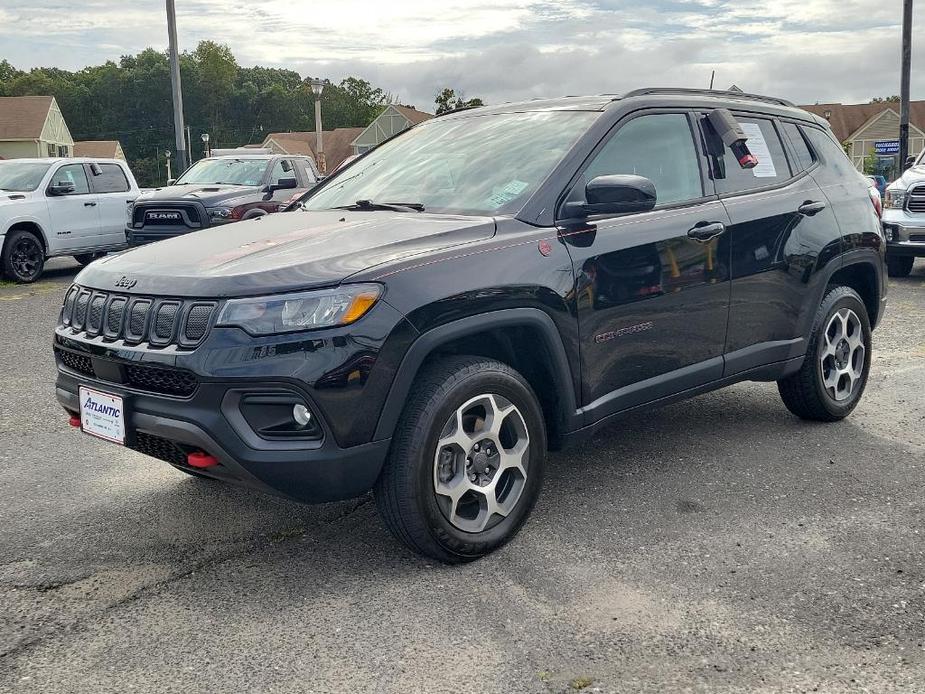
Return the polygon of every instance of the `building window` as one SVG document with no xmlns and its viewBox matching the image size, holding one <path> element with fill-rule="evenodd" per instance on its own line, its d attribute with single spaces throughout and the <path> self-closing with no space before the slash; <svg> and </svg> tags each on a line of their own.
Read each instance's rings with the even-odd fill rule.
<svg viewBox="0 0 925 694">
<path fill-rule="evenodd" d="M 60 157 L 68 157 L 69 155 L 67 146 L 58 146 L 57 151 L 57 156 Z"/>
<path fill-rule="evenodd" d="M 47 153 L 48 157 L 56 157 L 56 146 L 53 144 L 48 144 L 47 147 Z"/>
</svg>

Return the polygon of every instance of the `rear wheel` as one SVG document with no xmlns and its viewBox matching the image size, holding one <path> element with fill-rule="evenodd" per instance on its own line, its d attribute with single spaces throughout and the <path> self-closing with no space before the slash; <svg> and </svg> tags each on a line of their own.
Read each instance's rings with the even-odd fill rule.
<svg viewBox="0 0 925 694">
<path fill-rule="evenodd" d="M 106 252 L 98 252 L 94 253 L 91 253 L 74 255 L 73 257 L 80 265 L 85 266 L 100 258 L 104 257 L 106 254 Z"/>
<path fill-rule="evenodd" d="M 886 260 L 888 273 L 889 277 L 907 277 L 911 272 L 913 268 L 915 260 L 914 256 L 888 256 Z"/>
<path fill-rule="evenodd" d="M 432 364 L 417 379 L 393 439 L 390 456 L 375 487 L 375 498 L 384 522 L 397 538 L 417 553 L 448 563 L 459 563 L 479 558 L 502 546 L 516 534 L 529 515 L 541 489 L 546 451 L 546 434 L 542 413 L 535 394 L 520 374 L 502 362 L 476 357 L 448 357 Z"/>
<path fill-rule="evenodd" d="M 818 310 L 808 350 L 800 371 L 778 382 L 779 392 L 787 408 L 794 414 L 804 419 L 832 422 L 846 417 L 857 405 L 865 389 L 869 373 L 871 356 L 871 329 L 865 305 L 858 294 L 851 287 L 837 286 L 829 288 Z"/>
<path fill-rule="evenodd" d="M 4 245 L 0 261 L 4 275 L 13 280 L 22 283 L 30 283 L 36 281 L 41 275 L 44 266 L 45 258 L 44 247 L 36 234 L 27 230 L 17 230 L 8 234 Z"/>
</svg>

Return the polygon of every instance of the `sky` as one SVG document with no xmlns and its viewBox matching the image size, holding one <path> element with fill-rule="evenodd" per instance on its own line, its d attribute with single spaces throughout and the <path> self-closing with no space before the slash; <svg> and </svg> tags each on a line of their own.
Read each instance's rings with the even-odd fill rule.
<svg viewBox="0 0 925 694">
<path fill-rule="evenodd" d="M 714 69 L 717 89 L 735 84 L 746 91 L 785 97 L 800 103 L 858 103 L 898 93 L 902 0 L 382 0 L 176 0 L 180 49 L 193 49 L 198 41 L 208 39 L 229 45 L 241 65 L 283 67 L 337 81 L 350 74 L 367 79 L 400 101 L 428 111 L 437 92 L 448 85 L 468 97 L 480 97 L 488 103 L 576 94 L 618 93 L 644 86 L 707 87 Z M 146 47 L 167 48 L 165 0 L 0 0 L 0 57 L 23 69 L 40 66 L 75 69 L 138 52 Z M 913 29 L 912 99 L 925 99 L 925 7 L 920 1 Z"/>
</svg>

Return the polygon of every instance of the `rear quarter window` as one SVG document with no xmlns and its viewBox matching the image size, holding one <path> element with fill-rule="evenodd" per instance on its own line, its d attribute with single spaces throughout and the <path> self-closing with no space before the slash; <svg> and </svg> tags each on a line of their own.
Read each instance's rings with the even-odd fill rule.
<svg viewBox="0 0 925 694">
<path fill-rule="evenodd" d="M 842 146 L 837 143 L 834 138 L 824 131 L 811 127 L 805 129 L 806 136 L 824 164 L 822 176 L 826 178 L 841 179 L 851 176 L 856 178 L 861 176 L 849 159 Z"/>
<path fill-rule="evenodd" d="M 121 167 L 116 164 L 100 164 L 101 173 L 97 176 L 92 176 L 92 185 L 94 193 L 110 193 L 127 192 L 130 188 L 128 181 Z"/>
<path fill-rule="evenodd" d="M 806 141 L 800 127 L 796 123 L 784 122 L 781 127 L 791 146 L 795 157 L 794 166 L 797 173 L 808 170 L 815 162 L 815 158 Z"/>
<path fill-rule="evenodd" d="M 773 186 L 784 183 L 792 177 L 791 171 L 784 150 L 783 144 L 773 122 L 767 119 L 741 116 L 736 115 L 736 119 L 748 136 L 748 147 L 759 160 L 759 165 L 751 169 L 742 169 L 729 147 L 723 147 L 724 155 L 722 166 L 714 175 L 717 191 L 721 194 L 733 194 Z M 711 137 L 718 137 L 712 132 Z"/>
</svg>

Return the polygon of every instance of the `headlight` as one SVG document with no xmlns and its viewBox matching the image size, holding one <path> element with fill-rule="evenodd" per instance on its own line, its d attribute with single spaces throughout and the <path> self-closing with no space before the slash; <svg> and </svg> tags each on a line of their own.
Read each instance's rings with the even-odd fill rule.
<svg viewBox="0 0 925 694">
<path fill-rule="evenodd" d="M 126 205 L 126 220 L 129 224 L 133 222 L 133 215 L 134 203 L 129 201 Z"/>
<path fill-rule="evenodd" d="M 217 207 L 213 208 L 207 208 L 207 211 L 210 217 L 213 221 L 219 221 L 226 220 L 232 216 L 233 208 L 225 207 Z"/>
<path fill-rule="evenodd" d="M 229 300 L 220 312 L 217 324 L 223 326 L 237 326 L 254 335 L 266 335 L 345 325 L 355 322 L 369 311 L 381 296 L 382 288 L 375 284 L 354 284 L 331 289 L 265 297 Z"/>
<path fill-rule="evenodd" d="M 900 209 L 905 206 L 907 191 L 905 190 L 893 190 L 887 189 L 884 201 L 884 207 L 891 209 Z"/>
</svg>

